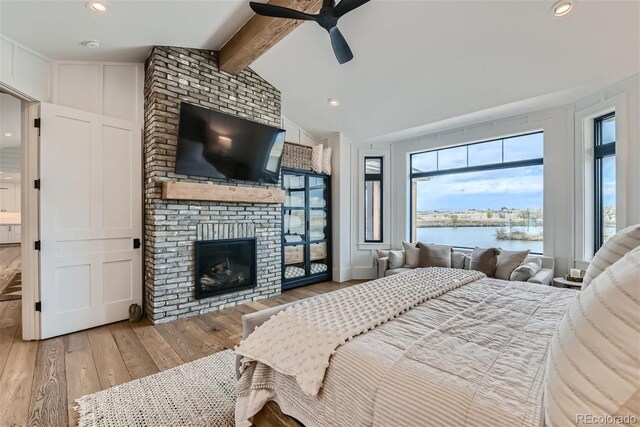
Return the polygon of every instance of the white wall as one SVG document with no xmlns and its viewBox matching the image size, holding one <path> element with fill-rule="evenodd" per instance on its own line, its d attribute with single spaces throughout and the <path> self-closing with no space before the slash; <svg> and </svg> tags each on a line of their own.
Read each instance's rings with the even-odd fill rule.
<svg viewBox="0 0 640 427">
<path fill-rule="evenodd" d="M 51 102 L 51 87 L 52 65 L 50 59 L 5 36 L 0 33 L 0 84 L 9 88 L 13 91 L 18 93 L 25 98 L 36 101 Z"/>
<path fill-rule="evenodd" d="M 144 64 L 66 61 L 54 61 L 53 66 L 53 103 L 81 110 L 142 123 L 144 119 Z"/>
<path fill-rule="evenodd" d="M 314 139 L 314 138 L 301 128 L 297 125 L 285 117 L 282 117 L 282 127 L 286 132 L 286 141 L 289 142 L 310 146 L 314 146 L 320 143 Z"/>
<path fill-rule="evenodd" d="M 556 258 L 556 274 L 563 274 L 574 265 L 584 266 L 585 253 L 575 235 L 591 232 L 582 218 L 589 213 L 574 200 L 574 196 L 583 191 L 584 174 L 579 170 L 584 160 L 579 154 L 584 152 L 583 141 L 586 135 L 575 130 L 588 125 L 575 112 L 586 110 L 598 112 L 610 109 L 615 105 L 618 126 L 617 145 L 617 160 L 618 228 L 640 222 L 640 149 L 638 95 L 639 78 L 638 74 L 569 105 L 557 107 L 482 123 L 471 123 L 466 126 L 400 142 L 373 145 L 353 144 L 351 166 L 354 210 L 350 220 L 355 226 L 349 239 L 353 240 L 351 260 L 352 278 L 365 279 L 376 277 L 372 254 L 376 248 L 400 247 L 400 240 L 409 240 L 409 206 L 410 194 L 409 171 L 409 155 L 414 152 L 498 138 L 540 130 L 544 131 L 544 254 Z M 384 202 L 392 207 L 388 216 L 385 212 L 385 229 L 390 226 L 390 233 L 381 245 L 367 245 L 363 243 L 362 228 L 363 181 L 358 171 L 365 155 L 375 155 L 387 152 L 389 157 L 387 171 L 393 191 Z"/>
<path fill-rule="evenodd" d="M 351 170 L 352 162 L 352 142 L 342 134 L 336 134 L 329 137 L 324 143 L 332 149 L 331 204 L 332 243 L 332 276 L 334 281 L 342 282 L 352 279 L 352 259 L 353 247 L 352 234 L 353 230 L 352 223 L 352 209 L 353 203 L 352 190 L 353 186 Z"/>
</svg>

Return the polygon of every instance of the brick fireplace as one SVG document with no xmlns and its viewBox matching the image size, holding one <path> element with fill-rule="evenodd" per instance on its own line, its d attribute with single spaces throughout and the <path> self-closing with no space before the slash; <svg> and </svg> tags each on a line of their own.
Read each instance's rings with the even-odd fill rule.
<svg viewBox="0 0 640 427">
<path fill-rule="evenodd" d="M 154 47 L 146 63 L 145 80 L 144 176 L 145 182 L 145 312 L 154 323 L 160 323 L 279 294 L 281 285 L 281 206 L 277 204 L 262 204 L 164 200 L 161 196 L 161 183 L 166 180 L 189 182 L 216 182 L 212 179 L 174 174 L 180 103 L 183 101 L 273 126 L 280 127 L 280 92 L 248 68 L 235 77 L 219 70 L 217 52 L 169 47 Z M 255 286 L 196 298 L 195 241 L 255 239 L 256 267 Z M 269 187 L 269 184 L 221 181 L 225 185 Z"/>
</svg>

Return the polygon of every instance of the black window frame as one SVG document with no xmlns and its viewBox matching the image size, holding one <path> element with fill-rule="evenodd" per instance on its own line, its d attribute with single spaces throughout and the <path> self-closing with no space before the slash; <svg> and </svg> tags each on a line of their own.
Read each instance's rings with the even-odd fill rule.
<svg viewBox="0 0 640 427">
<path fill-rule="evenodd" d="M 364 156 L 364 199 L 364 209 L 365 209 L 363 222 L 364 224 L 364 243 L 383 243 L 384 239 L 384 186 L 383 182 L 384 170 L 384 156 Z M 380 194 L 379 216 L 380 220 L 379 233 L 380 239 L 367 239 L 367 223 L 366 200 L 366 187 L 368 182 L 379 182 Z M 373 174 L 367 174 L 367 160 L 379 160 L 380 164 L 380 169 L 379 173 Z"/>
<path fill-rule="evenodd" d="M 594 254 L 602 247 L 604 240 L 604 225 L 603 220 L 604 216 L 603 193 L 603 159 L 616 155 L 616 141 L 611 142 L 604 144 L 602 142 L 602 130 L 603 122 L 616 116 L 614 111 L 595 118 L 594 121 Z"/>
<path fill-rule="evenodd" d="M 409 165 L 409 182 L 412 188 L 413 186 L 414 179 L 456 174 L 507 169 L 531 166 L 544 166 L 544 152 L 543 157 L 532 159 L 507 162 L 504 162 L 504 141 L 509 139 L 522 137 L 530 135 L 541 134 L 544 142 L 544 130 L 538 131 L 530 132 L 499 138 L 485 140 L 453 146 L 421 151 L 410 154 Z M 413 156 L 429 152 L 437 152 L 456 147 L 467 147 L 467 167 L 451 169 L 437 170 L 426 172 L 414 172 L 413 165 Z M 468 158 L 469 146 L 491 142 L 502 141 L 502 155 L 499 163 L 495 163 L 477 166 L 468 166 Z M 416 230 L 414 227 L 414 205 L 413 189 L 412 189 L 409 204 L 409 230 L 413 241 L 416 237 Z M 474 249 L 473 247 L 457 246 L 462 249 Z M 542 255 L 541 253 L 531 252 L 531 254 Z"/>
</svg>

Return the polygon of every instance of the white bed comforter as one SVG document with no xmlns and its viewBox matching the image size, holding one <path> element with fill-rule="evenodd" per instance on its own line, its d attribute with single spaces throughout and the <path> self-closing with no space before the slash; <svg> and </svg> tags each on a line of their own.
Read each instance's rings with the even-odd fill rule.
<svg viewBox="0 0 640 427">
<path fill-rule="evenodd" d="M 576 295 L 575 291 L 517 282 L 509 282 L 485 278 L 451 290 L 437 298 L 427 300 L 404 314 L 339 347 L 333 356 L 325 375 L 323 388 L 315 396 L 304 393 L 294 378 L 260 362 L 246 362 L 245 371 L 239 383 L 236 420 L 239 425 L 249 425 L 248 420 L 269 400 L 275 400 L 284 412 L 298 419 L 307 426 L 487 426 L 539 426 L 541 422 L 542 383 L 548 343 L 568 304 Z"/>
</svg>

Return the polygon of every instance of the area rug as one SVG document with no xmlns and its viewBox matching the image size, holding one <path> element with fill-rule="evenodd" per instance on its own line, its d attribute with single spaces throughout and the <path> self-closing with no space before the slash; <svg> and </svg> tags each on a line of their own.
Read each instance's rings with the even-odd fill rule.
<svg viewBox="0 0 640 427">
<path fill-rule="evenodd" d="M 21 272 L 17 272 L 10 281 L 5 287 L 0 294 L 0 301 L 20 300 L 22 293 L 22 287 Z"/>
<path fill-rule="evenodd" d="M 77 399 L 73 408 L 80 413 L 79 426 L 109 426 L 113 427 L 128 426 L 199 426 L 222 427 L 234 426 L 235 389 L 236 385 L 235 356 L 231 350 L 226 350 L 207 357 L 146 377 L 120 385 Z"/>
</svg>

